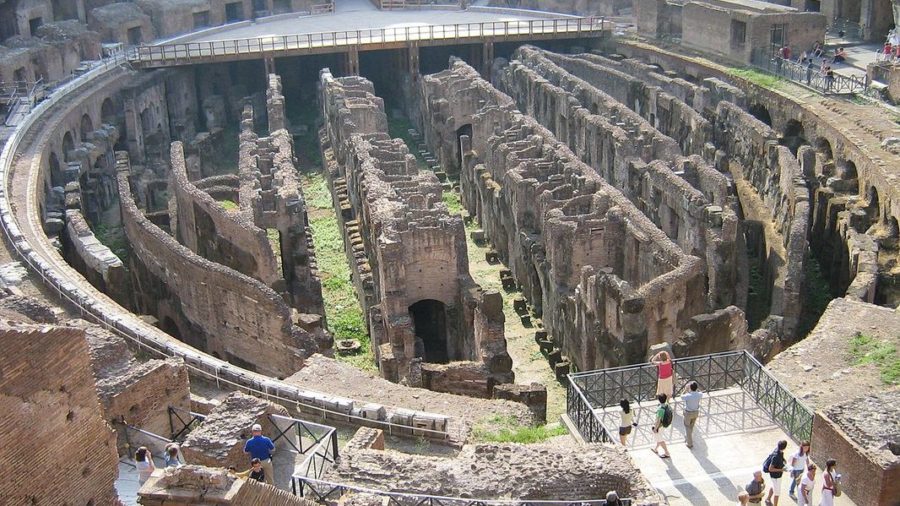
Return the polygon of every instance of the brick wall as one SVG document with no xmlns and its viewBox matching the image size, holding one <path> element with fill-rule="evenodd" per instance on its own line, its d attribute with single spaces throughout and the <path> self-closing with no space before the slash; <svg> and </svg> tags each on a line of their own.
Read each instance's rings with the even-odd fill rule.
<svg viewBox="0 0 900 506">
<path fill-rule="evenodd" d="M 118 471 L 114 432 L 103 421 L 83 331 L 72 328 L 5 324 L 0 327 L 0 342 L 6 343 L 0 358 L 0 432 L 3 436 L 0 446 L 0 460 L 6 468 L 0 484 L 0 503 L 14 505 L 28 504 L 53 506 L 64 504 L 112 505 L 117 501 L 113 484 Z"/>
</svg>

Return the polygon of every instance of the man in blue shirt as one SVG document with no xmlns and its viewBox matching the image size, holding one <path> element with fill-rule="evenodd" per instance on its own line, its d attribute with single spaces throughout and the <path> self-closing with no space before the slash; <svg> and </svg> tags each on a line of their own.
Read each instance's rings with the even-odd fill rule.
<svg viewBox="0 0 900 506">
<path fill-rule="evenodd" d="M 251 429 L 252 433 L 252 437 L 246 441 L 244 448 L 244 453 L 249 455 L 251 459 L 259 459 L 264 471 L 264 477 L 267 484 L 274 485 L 273 481 L 274 471 L 271 458 L 274 451 L 275 447 L 271 439 L 262 435 L 262 428 L 260 424 L 254 424 Z"/>
<path fill-rule="evenodd" d="M 693 430 L 700 413 L 700 405 L 703 393 L 699 391 L 699 384 L 695 381 L 691 381 L 687 387 L 690 391 L 682 394 L 681 398 L 684 403 L 684 422 L 686 434 L 686 445 L 690 450 L 693 446 Z"/>
</svg>

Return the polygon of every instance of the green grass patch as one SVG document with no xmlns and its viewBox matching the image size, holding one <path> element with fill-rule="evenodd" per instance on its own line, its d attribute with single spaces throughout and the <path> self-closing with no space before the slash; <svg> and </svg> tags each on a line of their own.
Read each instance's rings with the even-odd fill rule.
<svg viewBox="0 0 900 506">
<path fill-rule="evenodd" d="M 360 353 L 350 356 L 338 356 L 338 359 L 349 363 L 363 370 L 375 371 L 376 368 L 371 348 L 371 341 L 366 331 L 364 315 L 351 280 L 351 272 L 345 252 L 342 235 L 337 218 L 331 203 L 331 195 L 323 175 L 319 174 L 309 174 L 302 177 L 304 195 L 310 210 L 310 222 L 318 269 L 322 284 L 325 311 L 329 329 L 336 339 L 356 339 L 361 343 L 362 349 Z"/>
<path fill-rule="evenodd" d="M 900 385 L 900 355 L 895 344 L 880 340 L 863 334 L 858 333 L 850 339 L 850 354 L 853 365 L 873 364 L 878 368 L 881 381 L 888 385 Z"/>
<path fill-rule="evenodd" d="M 759 86 L 769 89 L 778 89 L 782 87 L 785 81 L 780 77 L 758 70 L 750 68 L 731 68 L 727 71 L 733 75 L 747 80 Z"/>
<path fill-rule="evenodd" d="M 131 249 L 123 228 L 121 227 L 111 227 L 105 224 L 98 224 L 93 231 L 95 236 L 99 242 L 107 247 L 121 260 L 125 263 L 130 253 Z"/>
<path fill-rule="evenodd" d="M 217 202 L 227 211 L 239 211 L 239 205 L 235 202 L 230 200 L 224 199 Z"/>
<path fill-rule="evenodd" d="M 473 432 L 473 436 L 476 442 L 516 443 L 527 444 L 542 442 L 551 438 L 567 434 L 566 428 L 558 424 L 549 424 L 541 426 L 526 426 L 520 425 L 515 417 L 510 416 L 495 415 L 475 425 Z"/>
<path fill-rule="evenodd" d="M 270 228 L 266 229 L 266 233 L 268 241 L 275 257 L 276 263 L 278 266 L 282 266 L 281 248 L 280 244 L 281 242 L 280 233 L 277 228 Z"/>
<path fill-rule="evenodd" d="M 450 214 L 462 214 L 464 209 L 461 203 L 460 194 L 456 192 L 452 191 L 444 191 L 442 194 L 442 199 L 447 207 Z"/>
</svg>

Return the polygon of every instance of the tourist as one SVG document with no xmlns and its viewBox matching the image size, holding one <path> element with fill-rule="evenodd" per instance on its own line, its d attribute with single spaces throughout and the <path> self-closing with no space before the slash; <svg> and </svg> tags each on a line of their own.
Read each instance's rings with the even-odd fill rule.
<svg viewBox="0 0 900 506">
<path fill-rule="evenodd" d="M 839 47 L 835 54 L 835 55 L 832 61 L 834 63 L 841 63 L 845 61 L 846 61 L 847 54 L 844 48 L 843 47 Z"/>
<path fill-rule="evenodd" d="M 152 474 L 155 468 L 150 450 L 148 448 L 141 446 L 135 453 L 135 463 L 139 476 L 139 483 L 144 484 Z"/>
<path fill-rule="evenodd" d="M 835 459 L 829 459 L 828 458 L 823 476 L 824 481 L 822 491 L 822 499 L 819 506 L 834 506 L 834 497 L 839 486 L 840 476 L 836 470 L 837 463 Z"/>
<path fill-rule="evenodd" d="M 699 391 L 699 384 L 695 381 L 691 381 L 682 392 L 681 398 L 684 403 L 684 423 L 686 434 L 686 445 L 689 449 L 693 448 L 693 432 L 695 425 L 700 413 L 700 405 L 703 393 Z M 686 394 L 684 391 L 690 389 Z"/>
<path fill-rule="evenodd" d="M 673 381 L 673 365 L 668 351 L 660 351 L 651 358 L 650 362 L 658 367 L 658 376 L 657 395 L 664 394 L 670 399 L 673 395 L 674 386 Z"/>
<path fill-rule="evenodd" d="M 275 449 L 273 442 L 269 438 L 262 435 L 262 428 L 260 424 L 254 424 L 251 429 L 253 437 L 246 441 L 244 448 L 244 453 L 249 454 L 253 460 L 258 458 L 264 471 L 264 476 L 266 483 L 273 484 L 274 471 L 272 464 L 272 454 Z"/>
<path fill-rule="evenodd" d="M 790 465 L 791 463 L 791 484 L 789 490 L 789 497 L 796 499 L 795 490 L 802 477 L 807 471 L 808 463 L 808 456 L 810 445 L 809 441 L 802 441 L 797 452 L 791 456 Z"/>
<path fill-rule="evenodd" d="M 829 65 L 825 65 L 823 71 L 825 83 L 825 91 L 830 92 L 833 86 L 834 80 L 834 73 L 832 67 Z"/>
<path fill-rule="evenodd" d="M 626 438 L 632 432 L 632 427 L 637 425 L 637 423 L 633 421 L 633 413 L 630 408 L 629 400 L 623 399 L 620 402 L 621 412 L 621 416 L 619 430 L 620 443 L 624 446 L 626 445 Z"/>
<path fill-rule="evenodd" d="M 811 463 L 807 467 L 807 469 L 800 481 L 799 489 L 800 493 L 798 500 L 798 504 L 801 506 L 812 506 L 812 493 L 813 491 L 817 466 Z"/>
<path fill-rule="evenodd" d="M 809 58 L 806 64 L 806 84 L 809 85 L 811 84 L 811 79 L 813 71 L 813 67 L 814 63 L 812 58 Z"/>
<path fill-rule="evenodd" d="M 747 491 L 745 490 L 741 490 L 738 494 L 738 505 L 741 506 L 747 506 L 749 503 L 749 495 Z"/>
<path fill-rule="evenodd" d="M 266 473 L 262 466 L 260 459 L 254 458 L 251 461 L 251 466 L 247 471 L 237 472 L 234 466 L 229 466 L 228 471 L 236 477 L 242 479 L 252 479 L 261 482 L 266 482 Z"/>
<path fill-rule="evenodd" d="M 765 483 L 761 471 L 755 471 L 753 479 L 745 488 L 745 490 L 748 494 L 749 498 L 749 503 L 754 504 L 760 504 L 765 491 Z"/>
<path fill-rule="evenodd" d="M 778 444 L 775 450 L 769 456 L 766 460 L 767 464 L 764 469 L 770 476 L 772 484 L 767 497 L 766 502 L 778 506 L 779 502 L 781 487 L 781 480 L 786 464 L 786 460 L 783 452 L 787 447 L 787 441 L 782 439 Z"/>
<path fill-rule="evenodd" d="M 652 431 L 653 431 L 656 444 L 653 451 L 661 458 L 668 458 L 670 457 L 664 437 L 664 429 L 668 427 L 671 423 L 673 415 L 671 408 L 667 402 L 668 398 L 666 394 L 660 393 L 658 396 L 659 406 L 656 413 L 656 419 Z M 661 447 L 664 453 L 660 454 L 658 450 Z"/>
<path fill-rule="evenodd" d="M 815 58 L 819 58 L 823 57 L 824 49 L 821 43 L 817 41 L 814 46 L 813 54 Z"/>
<path fill-rule="evenodd" d="M 892 45 L 890 41 L 885 41 L 880 58 L 885 61 L 889 61 L 892 59 L 893 51 Z"/>
<path fill-rule="evenodd" d="M 606 496 L 606 506 L 622 506 L 622 503 L 616 491 L 609 491 Z"/>
<path fill-rule="evenodd" d="M 165 467 L 180 467 L 183 463 L 180 453 L 180 449 L 178 444 L 173 442 L 166 445 L 164 457 Z"/>
</svg>

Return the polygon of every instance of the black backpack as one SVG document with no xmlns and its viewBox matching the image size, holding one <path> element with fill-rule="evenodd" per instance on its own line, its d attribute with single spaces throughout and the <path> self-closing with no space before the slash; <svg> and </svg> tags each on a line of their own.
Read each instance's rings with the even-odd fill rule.
<svg viewBox="0 0 900 506">
<path fill-rule="evenodd" d="M 765 460 L 763 464 L 763 468 L 762 469 L 763 473 L 767 473 L 768 474 L 770 473 L 769 469 L 771 465 L 774 458 L 776 452 L 772 452 L 774 453 L 769 454 Z"/>
<path fill-rule="evenodd" d="M 664 404 L 664 411 L 662 421 L 662 427 L 667 428 L 670 426 L 673 420 L 673 411 L 669 404 Z"/>
</svg>

